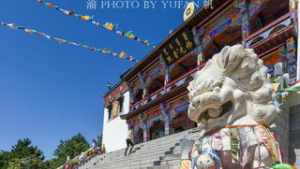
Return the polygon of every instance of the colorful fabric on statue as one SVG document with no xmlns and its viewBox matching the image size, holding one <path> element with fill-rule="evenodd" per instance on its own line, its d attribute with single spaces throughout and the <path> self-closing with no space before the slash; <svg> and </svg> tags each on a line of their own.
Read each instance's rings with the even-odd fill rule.
<svg viewBox="0 0 300 169">
<path fill-rule="evenodd" d="M 202 150 L 200 141 L 198 139 L 194 144 L 192 149 L 191 156 L 191 169 L 197 169 L 196 166 L 197 157 L 199 156 L 199 152 Z"/>
<path fill-rule="evenodd" d="M 230 128 L 231 137 L 230 135 L 231 139 L 231 151 L 232 159 L 236 162 L 240 161 L 240 142 L 239 129 L 237 128 L 232 128 L 231 130 Z"/>
<path fill-rule="evenodd" d="M 230 133 L 230 129 L 224 128 L 222 129 L 218 132 L 214 133 L 211 137 L 212 137 L 211 147 L 212 146 L 214 150 L 221 151 L 227 151 L 231 150 L 231 142 Z"/>
<path fill-rule="evenodd" d="M 216 150 L 221 151 L 223 148 L 223 141 L 227 139 L 223 138 L 221 132 L 216 132 L 218 133 L 213 134 L 212 138 L 213 136 L 212 147 Z"/>
<path fill-rule="evenodd" d="M 277 141 L 275 139 L 271 132 L 265 127 L 260 125 L 256 128 L 257 132 L 257 136 L 260 141 L 260 142 L 264 143 L 264 144 L 268 150 L 272 157 L 272 160 L 275 161 L 281 161 L 281 156 Z"/>
<path fill-rule="evenodd" d="M 230 163 L 234 164 L 238 164 L 241 166 L 245 166 L 253 162 L 253 155 L 257 147 L 262 146 L 267 150 L 272 158 L 272 161 L 281 161 L 281 157 L 279 145 L 268 128 L 260 125 L 237 125 L 233 126 L 228 126 L 219 130 L 219 131 L 212 134 L 204 137 L 195 143 L 194 147 L 192 151 L 192 164 L 191 162 L 192 169 L 197 169 L 195 166 L 201 164 L 202 160 L 198 161 L 200 156 L 204 158 L 209 156 L 213 159 L 216 164 L 216 168 L 226 167 L 230 166 Z M 231 161 L 228 161 L 228 164 L 222 164 L 221 155 L 222 153 L 222 159 L 224 156 L 223 152 L 228 152 L 229 154 L 224 153 L 226 157 L 230 156 Z"/>
<path fill-rule="evenodd" d="M 191 169 L 197 169 L 196 165 L 197 159 L 197 157 L 192 157 L 191 162 Z"/>
<path fill-rule="evenodd" d="M 213 160 L 209 154 L 203 153 L 202 154 L 201 153 L 197 159 L 197 162 L 196 163 L 197 169 L 216 169 L 216 164 L 214 160 Z"/>
<path fill-rule="evenodd" d="M 280 164 L 274 164 L 272 167 L 272 169 L 293 169 L 293 167 L 291 165 L 283 163 L 278 163 Z"/>
<path fill-rule="evenodd" d="M 191 169 L 191 161 L 189 160 L 182 160 L 180 164 L 180 168 L 178 169 Z"/>
<path fill-rule="evenodd" d="M 221 158 L 220 158 L 218 153 L 212 149 L 210 148 L 211 149 L 207 149 L 202 152 L 204 154 L 208 154 L 214 161 L 216 165 L 216 169 L 221 169 L 222 165 L 222 163 Z"/>
</svg>

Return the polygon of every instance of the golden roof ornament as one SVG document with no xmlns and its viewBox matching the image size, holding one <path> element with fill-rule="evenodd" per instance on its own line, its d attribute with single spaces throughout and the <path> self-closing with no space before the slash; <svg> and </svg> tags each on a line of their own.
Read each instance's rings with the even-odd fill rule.
<svg viewBox="0 0 300 169">
<path fill-rule="evenodd" d="M 188 3 L 184 12 L 183 18 L 185 22 L 186 21 L 193 16 L 196 12 L 196 6 L 195 2 L 191 1 L 193 2 L 190 2 Z"/>
</svg>

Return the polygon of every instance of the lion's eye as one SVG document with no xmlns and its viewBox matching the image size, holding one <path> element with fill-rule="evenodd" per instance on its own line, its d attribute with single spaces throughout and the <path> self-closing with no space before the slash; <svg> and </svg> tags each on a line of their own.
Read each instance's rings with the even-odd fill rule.
<svg viewBox="0 0 300 169">
<path fill-rule="evenodd" d="M 219 87 L 215 87 L 214 90 L 216 92 L 218 92 L 222 89 Z"/>
<path fill-rule="evenodd" d="M 215 83 L 214 86 L 215 87 L 223 88 L 222 87 L 223 83 L 219 81 Z"/>
</svg>

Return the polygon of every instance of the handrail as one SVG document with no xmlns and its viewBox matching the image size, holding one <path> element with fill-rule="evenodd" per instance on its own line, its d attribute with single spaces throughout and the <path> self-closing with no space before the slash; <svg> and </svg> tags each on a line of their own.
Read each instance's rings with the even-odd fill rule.
<svg viewBox="0 0 300 169">
<path fill-rule="evenodd" d="M 258 42 L 252 45 L 251 48 L 255 48 L 254 49 L 261 45 L 261 44 L 265 44 L 266 42 L 270 41 L 270 39 L 274 38 L 272 37 L 268 37 L 268 38 Z M 293 27 L 291 24 L 290 26 L 289 26 L 285 29 L 281 30 L 275 33 L 279 34 L 282 34 L 291 30 Z"/>
<path fill-rule="evenodd" d="M 282 43 L 278 45 L 262 53 L 258 55 L 259 56 L 257 57 L 262 59 L 269 54 L 279 49 L 283 46 L 285 45 Z"/>
<path fill-rule="evenodd" d="M 263 32 L 267 31 L 267 30 L 275 25 L 288 18 L 289 18 L 290 14 L 290 12 L 287 13 L 279 18 L 273 21 L 269 24 L 258 30 L 247 37 L 246 36 L 246 41 L 248 41 L 253 38 L 257 36 Z"/>
</svg>

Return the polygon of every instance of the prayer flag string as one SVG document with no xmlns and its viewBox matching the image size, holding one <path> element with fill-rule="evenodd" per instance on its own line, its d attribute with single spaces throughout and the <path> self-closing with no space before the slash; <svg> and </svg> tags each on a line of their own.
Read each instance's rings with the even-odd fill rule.
<svg viewBox="0 0 300 169">
<path fill-rule="evenodd" d="M 73 16 L 78 18 L 83 21 L 88 22 L 99 28 L 102 28 L 109 31 L 114 33 L 122 37 L 124 37 L 130 40 L 133 40 L 138 42 L 146 46 L 150 46 L 155 47 L 154 45 L 149 42 L 149 40 L 144 40 L 140 38 L 132 31 L 126 31 L 120 30 L 116 24 L 109 22 L 103 22 L 103 23 L 94 19 L 94 17 L 89 15 L 84 15 L 77 13 L 73 10 L 66 9 L 62 8 L 58 5 L 44 0 L 37 0 L 38 3 L 42 4 L 48 8 L 51 9 L 55 9 L 65 16 Z"/>
<path fill-rule="evenodd" d="M 60 37 L 52 36 L 46 33 L 30 28 L 29 28 L 22 26 L 17 25 L 14 23 L 8 23 L 1 21 L 1 26 L 3 26 L 13 30 L 19 30 L 29 34 L 32 35 L 34 34 L 38 36 L 49 40 L 53 40 L 55 42 L 59 44 L 63 44 L 70 45 L 76 47 L 87 49 L 90 51 L 107 55 L 111 55 L 112 56 L 117 57 L 124 60 L 125 59 L 131 62 L 137 62 L 137 58 L 136 60 L 133 56 L 128 55 L 125 51 L 117 52 L 115 52 L 110 49 L 106 48 L 98 48 L 87 45 L 83 43 L 72 41 L 70 41 Z"/>
</svg>

